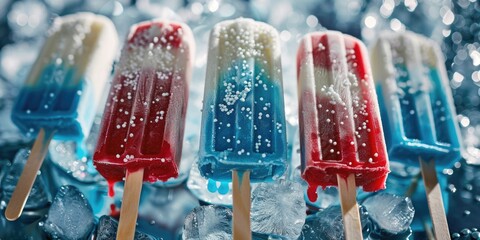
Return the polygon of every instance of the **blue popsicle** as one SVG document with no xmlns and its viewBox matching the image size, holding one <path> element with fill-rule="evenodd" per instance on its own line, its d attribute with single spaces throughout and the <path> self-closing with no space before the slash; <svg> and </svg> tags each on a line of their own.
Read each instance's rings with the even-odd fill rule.
<svg viewBox="0 0 480 240">
<path fill-rule="evenodd" d="M 252 182 L 261 182 L 281 176 L 285 170 L 287 149 L 286 142 L 284 106 L 280 57 L 280 50 L 278 34 L 275 29 L 266 24 L 247 19 L 238 19 L 231 21 L 227 21 L 217 24 L 211 32 L 205 89 L 200 148 L 199 168 L 202 175 L 215 180 L 225 182 L 230 182 L 232 178 L 231 170 L 244 171 L 250 171 L 250 178 Z"/>
<path fill-rule="evenodd" d="M 90 13 L 79 13 L 56 18 L 48 33 L 48 37 L 20 92 L 12 111 L 12 120 L 24 134 L 30 137 L 37 137 L 32 150 L 5 211 L 5 215 L 8 220 L 16 220 L 21 214 L 40 167 L 47 153 L 49 143 L 53 137 L 62 140 L 72 140 L 81 141 L 89 132 L 94 119 L 95 109 L 99 104 L 117 48 L 118 39 L 114 25 L 108 18 Z"/>
<path fill-rule="evenodd" d="M 386 143 L 393 171 L 396 164 L 419 166 L 419 157 L 425 160 L 434 160 L 438 170 L 449 167 L 461 157 L 461 145 L 454 106 L 442 55 L 437 45 L 433 41 L 411 33 L 400 34 L 394 33 L 383 33 L 372 50 L 372 57 L 373 74 L 376 82 L 381 114 L 385 135 Z"/>
<path fill-rule="evenodd" d="M 377 82 L 378 95 L 387 148 L 391 164 L 391 168 L 393 173 L 406 166 L 420 167 L 423 180 L 434 233 L 437 239 L 448 239 L 450 235 L 442 198 L 442 188 L 438 182 L 437 172 L 447 167 L 451 167 L 461 156 L 461 144 L 454 106 L 443 59 L 440 49 L 436 43 L 424 37 L 409 32 L 403 33 L 386 32 L 382 34 L 372 50 L 372 59 L 373 75 Z"/>
<path fill-rule="evenodd" d="M 117 38 L 114 26 L 107 18 L 88 13 L 80 13 L 56 19 L 50 31 L 50 35 L 18 96 L 12 112 L 12 120 L 26 136 L 36 136 L 39 130 L 43 128 L 56 131 L 55 139 L 80 140 L 88 135 L 95 115 L 94 107 L 98 106 L 107 77 L 110 73 L 110 67 L 116 52 Z"/>
</svg>

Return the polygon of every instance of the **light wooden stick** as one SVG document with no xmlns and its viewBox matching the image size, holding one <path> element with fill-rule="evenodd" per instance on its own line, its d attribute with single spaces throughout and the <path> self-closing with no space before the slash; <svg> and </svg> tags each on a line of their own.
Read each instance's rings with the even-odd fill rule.
<svg viewBox="0 0 480 240">
<path fill-rule="evenodd" d="M 127 169 L 125 184 L 121 208 L 119 223 L 116 239 L 127 240 L 133 240 L 134 238 L 135 232 L 138 213 L 139 203 L 143 180 L 144 170 L 143 168 L 133 172 L 129 172 Z"/>
<path fill-rule="evenodd" d="M 246 171 L 240 174 L 240 177 L 236 170 L 233 170 L 232 173 L 233 197 L 233 240 L 251 240 L 250 215 L 250 206 L 251 202 L 250 195 L 251 197 L 250 180 L 250 172 Z"/>
<path fill-rule="evenodd" d="M 55 133 L 55 131 L 47 131 L 42 128 L 38 134 L 26 163 L 10 200 L 5 211 L 5 216 L 9 221 L 13 221 L 19 218 L 22 213 L 27 200 L 36 178 L 38 172 L 48 151 L 48 146 L 51 140 Z"/>
<path fill-rule="evenodd" d="M 421 158 L 419 158 L 421 169 L 423 179 L 425 187 L 430 214 L 435 235 L 437 240 L 450 239 L 450 234 L 449 230 L 445 211 L 442 197 L 441 190 L 436 173 L 434 160 L 426 161 Z"/>
<path fill-rule="evenodd" d="M 345 237 L 348 240 L 356 240 L 363 239 L 359 210 L 356 200 L 356 190 L 355 175 L 351 174 L 346 178 L 343 177 L 337 174 L 338 185 L 340 196 L 343 221 L 344 225 Z"/>
</svg>

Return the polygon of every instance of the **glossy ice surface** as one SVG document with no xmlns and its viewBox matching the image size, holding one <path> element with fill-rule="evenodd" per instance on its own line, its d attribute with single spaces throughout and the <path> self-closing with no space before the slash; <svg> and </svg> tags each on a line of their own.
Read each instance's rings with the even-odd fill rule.
<svg viewBox="0 0 480 240">
<path fill-rule="evenodd" d="M 231 181 L 231 170 L 247 170 L 251 171 L 250 177 L 252 182 L 268 180 L 282 175 L 285 169 L 286 159 L 286 137 L 279 40 L 277 31 L 272 27 L 264 23 L 256 22 L 250 19 L 237 19 L 218 23 L 211 32 L 207 67 L 200 146 L 199 168 L 202 175 L 218 181 Z"/>
<path fill-rule="evenodd" d="M 188 26 L 180 23 L 158 20 L 144 22 L 133 26 L 127 39 L 110 91 L 102 122 L 99 139 L 94 156 L 94 163 L 98 171 L 110 182 L 121 181 L 127 169 L 132 171 L 144 168 L 144 179 L 153 182 L 159 180 L 165 181 L 170 178 L 177 176 L 181 153 L 185 115 L 188 97 L 188 86 L 194 50 L 194 42 L 192 33 Z"/>
<path fill-rule="evenodd" d="M 117 34 L 112 22 L 108 18 L 90 13 L 79 13 L 56 18 L 50 30 L 49 35 L 25 83 L 20 92 L 12 112 L 12 119 L 24 134 L 34 137 L 39 129 L 43 128 L 56 131 L 55 137 L 59 139 L 79 140 L 88 135 L 94 118 L 94 109 L 99 103 L 104 86 L 110 73 L 111 67 L 117 48 Z"/>
<path fill-rule="evenodd" d="M 389 157 L 393 161 L 408 165 L 419 166 L 419 158 L 426 160 L 434 159 L 438 169 L 449 167 L 460 158 L 460 150 L 461 146 L 453 101 L 442 54 L 437 44 L 431 40 L 409 32 L 401 34 L 390 32 L 386 32 L 380 36 L 371 52 L 373 72 L 376 83 Z"/>
<path fill-rule="evenodd" d="M 384 139 L 373 82 L 370 71 L 368 56 L 364 45 L 359 40 L 352 37 L 338 32 L 329 31 L 309 34 L 302 39 L 297 55 L 297 68 L 299 91 L 299 119 L 303 178 L 308 182 L 310 199 L 315 199 L 315 192 L 318 186 L 324 187 L 337 185 L 337 174 L 344 176 L 355 174 L 356 186 L 362 186 L 365 191 L 376 191 L 384 188 L 386 176 L 389 171 Z"/>
</svg>

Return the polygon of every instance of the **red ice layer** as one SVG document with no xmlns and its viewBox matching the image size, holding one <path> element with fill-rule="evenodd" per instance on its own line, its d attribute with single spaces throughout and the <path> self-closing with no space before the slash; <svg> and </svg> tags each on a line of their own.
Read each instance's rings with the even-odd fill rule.
<svg viewBox="0 0 480 240">
<path fill-rule="evenodd" d="M 308 196 L 312 201 L 316 200 L 316 187 L 338 186 L 337 175 L 346 177 L 350 174 L 355 174 L 356 186 L 362 186 L 365 191 L 375 191 L 385 188 L 386 175 L 389 171 L 384 139 L 378 109 L 378 105 L 365 46 L 358 39 L 335 32 L 309 34 L 301 43 L 297 56 L 297 69 L 299 84 L 299 99 L 300 131 L 303 177 L 309 184 Z M 329 81 L 328 85 L 333 86 L 345 104 L 341 104 L 337 101 L 332 101 L 332 96 L 321 90 L 322 86 Z M 322 72 L 326 74 L 316 74 L 315 79 L 301 79 L 300 72 L 302 67 L 313 67 L 313 72 Z M 358 85 L 341 83 L 336 85 L 332 79 L 339 81 L 344 81 L 348 78 L 351 84 L 354 78 L 358 80 Z M 307 81 L 315 81 L 308 87 L 303 87 Z M 305 45 L 311 43 L 311 48 Z M 331 80 L 318 78 L 331 78 Z M 308 60 L 310 57 L 310 66 Z"/>
<path fill-rule="evenodd" d="M 155 21 L 141 23 L 133 27 L 125 45 L 110 91 L 110 95 L 105 110 L 102 122 L 99 139 L 94 156 L 94 163 L 98 171 L 110 182 L 121 181 L 125 176 L 126 170 L 133 171 L 144 168 L 144 180 L 152 182 L 159 180 L 164 181 L 172 177 L 177 177 L 181 153 L 185 117 L 188 95 L 188 80 L 191 68 L 191 54 L 193 50 L 192 34 L 186 25 L 168 22 Z"/>
</svg>

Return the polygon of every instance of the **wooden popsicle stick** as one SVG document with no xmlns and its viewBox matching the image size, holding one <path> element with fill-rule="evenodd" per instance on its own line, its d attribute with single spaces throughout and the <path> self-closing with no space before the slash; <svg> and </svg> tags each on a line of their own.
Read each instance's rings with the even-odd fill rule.
<svg viewBox="0 0 480 240">
<path fill-rule="evenodd" d="M 133 240 L 134 238 L 138 213 L 139 203 L 143 180 L 144 170 L 143 168 L 132 172 L 127 170 L 125 183 L 120 214 L 119 224 L 117 232 L 116 239 L 127 240 Z"/>
<path fill-rule="evenodd" d="M 46 130 L 42 128 L 38 133 L 38 134 L 26 163 L 10 200 L 5 211 L 5 216 L 7 220 L 12 221 L 16 220 L 20 217 L 22 213 L 27 200 L 36 178 L 38 172 L 48 151 L 49 144 L 55 133 L 55 131 Z"/>
<path fill-rule="evenodd" d="M 446 239 L 450 239 L 450 234 L 449 230 L 445 211 L 442 197 L 440 183 L 439 185 L 435 167 L 435 161 L 433 160 L 426 161 L 419 157 L 421 168 L 422 175 L 425 187 L 430 214 L 432 221 L 435 237 L 438 240 Z"/>
<path fill-rule="evenodd" d="M 360 218 L 359 209 L 356 200 L 356 191 L 355 174 L 349 174 L 347 178 L 342 177 L 341 175 L 337 174 L 338 185 L 340 196 L 343 221 L 344 225 L 345 237 L 348 240 L 356 240 L 363 239 L 362 228 Z"/>
<path fill-rule="evenodd" d="M 233 198 L 233 240 L 251 240 L 250 215 L 251 199 L 250 176 L 250 171 L 241 172 L 240 175 L 235 169 L 232 172 Z"/>
</svg>

